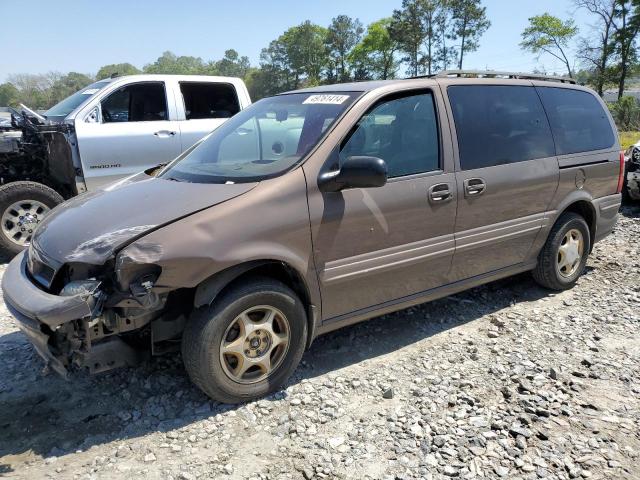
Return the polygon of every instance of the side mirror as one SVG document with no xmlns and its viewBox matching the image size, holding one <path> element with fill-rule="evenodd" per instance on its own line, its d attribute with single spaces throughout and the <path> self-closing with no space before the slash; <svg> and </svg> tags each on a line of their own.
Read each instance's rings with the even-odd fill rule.
<svg viewBox="0 0 640 480">
<path fill-rule="evenodd" d="M 353 156 L 347 158 L 339 170 L 320 174 L 318 181 L 319 188 L 323 191 L 330 192 L 336 192 L 350 188 L 371 188 L 380 187 L 386 184 L 387 180 L 387 167 L 385 161 L 377 157 L 361 156 Z"/>
</svg>

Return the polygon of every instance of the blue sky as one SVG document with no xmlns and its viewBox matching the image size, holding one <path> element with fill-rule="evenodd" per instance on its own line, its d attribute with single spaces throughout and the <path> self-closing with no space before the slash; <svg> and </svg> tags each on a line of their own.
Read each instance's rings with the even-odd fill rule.
<svg viewBox="0 0 640 480">
<path fill-rule="evenodd" d="M 335 15 L 344 14 L 359 18 L 365 25 L 387 15 L 401 5 L 401 0 L 325 0 L 319 1 L 297 0 L 237 0 L 233 1 L 197 0 L 162 0 L 148 1 L 114 0 L 99 3 L 85 0 L 0 0 L 0 44 L 2 48 L 0 63 L 0 83 L 11 73 L 40 73 L 50 71 L 95 73 L 100 66 L 111 63 L 128 62 L 140 67 L 155 60 L 163 51 L 170 50 L 179 55 L 199 56 L 206 60 L 220 58 L 226 49 L 234 48 L 257 64 L 260 50 L 287 28 L 307 20 L 326 26 Z M 538 66 L 545 66 L 549 72 L 562 70 L 561 63 L 543 57 L 539 62 L 519 49 L 520 34 L 527 24 L 528 17 L 545 12 L 565 18 L 573 17 L 585 35 L 592 18 L 574 8 L 571 0 L 483 0 L 492 25 L 481 41 L 481 49 L 469 55 L 464 67 L 471 68 L 529 71 Z"/>
</svg>

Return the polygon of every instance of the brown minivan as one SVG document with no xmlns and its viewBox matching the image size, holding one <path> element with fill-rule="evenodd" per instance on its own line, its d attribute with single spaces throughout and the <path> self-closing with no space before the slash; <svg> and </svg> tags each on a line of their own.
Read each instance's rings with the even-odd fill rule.
<svg viewBox="0 0 640 480">
<path fill-rule="evenodd" d="M 295 369 L 305 349 L 316 336 L 336 328 L 447 295 L 529 269 L 540 284 L 556 291 L 572 287 L 582 272 L 593 244 L 611 232 L 617 220 L 624 167 L 614 124 L 598 95 L 565 79 L 514 74 L 447 72 L 433 77 L 324 86 L 286 93 L 259 101 L 228 121 L 172 162 L 73 199 L 56 208 L 40 225 L 28 250 L 9 264 L 2 282 L 5 302 L 48 365 L 62 375 L 79 366 L 99 372 L 181 347 L 186 369 L 194 382 L 210 396 L 226 403 L 257 398 L 279 388 Z"/>
</svg>

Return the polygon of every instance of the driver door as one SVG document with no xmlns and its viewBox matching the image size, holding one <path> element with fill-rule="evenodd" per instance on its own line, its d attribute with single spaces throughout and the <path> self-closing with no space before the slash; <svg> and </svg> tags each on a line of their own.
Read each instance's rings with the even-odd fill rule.
<svg viewBox="0 0 640 480">
<path fill-rule="evenodd" d="M 346 315 L 416 294 L 447 283 L 454 250 L 454 233 L 457 198 L 450 148 L 443 149 L 438 116 L 434 95 L 428 89 L 384 98 L 373 106 L 360 120 L 340 146 L 339 161 L 351 156 L 372 156 L 382 158 L 387 165 L 389 178 L 387 184 L 378 188 L 350 189 L 335 193 L 318 191 L 316 179 L 307 174 L 309 185 L 309 203 L 316 267 L 318 271 L 322 295 L 322 316 L 324 321 L 335 321 Z"/>
<path fill-rule="evenodd" d="M 84 119 L 77 119 L 76 128 L 80 157 L 88 190 L 96 189 L 121 178 L 172 160 L 180 154 L 181 148 L 178 122 L 169 116 L 168 99 L 165 82 L 141 82 L 123 86 L 112 92 Z"/>
</svg>

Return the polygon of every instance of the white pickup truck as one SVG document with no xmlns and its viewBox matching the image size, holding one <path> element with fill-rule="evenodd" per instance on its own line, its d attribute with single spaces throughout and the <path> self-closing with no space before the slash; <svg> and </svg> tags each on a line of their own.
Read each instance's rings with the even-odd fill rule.
<svg viewBox="0 0 640 480">
<path fill-rule="evenodd" d="M 228 77 L 167 75 L 133 75 L 97 81 L 62 101 L 41 115 L 23 106 L 12 115 L 12 126 L 0 126 L 0 253 L 11 256 L 27 245 L 37 225 L 48 211 L 63 200 L 87 191 L 94 190 L 126 176 L 169 162 L 251 102 L 246 86 L 241 79 Z"/>
</svg>

